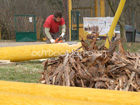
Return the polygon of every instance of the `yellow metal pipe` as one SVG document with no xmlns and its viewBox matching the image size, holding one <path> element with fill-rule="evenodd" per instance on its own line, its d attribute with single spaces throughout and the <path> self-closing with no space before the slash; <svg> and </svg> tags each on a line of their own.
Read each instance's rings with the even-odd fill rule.
<svg viewBox="0 0 140 105">
<path fill-rule="evenodd" d="M 113 21 L 109 31 L 108 34 L 110 41 L 112 38 L 112 36 L 113 34 L 118 21 L 123 10 L 126 0 L 120 0 L 120 3 L 116 13 Z M 109 42 L 107 38 L 106 40 L 105 47 L 108 48 L 109 48 Z"/>
<path fill-rule="evenodd" d="M 40 104 L 45 105 L 48 101 L 48 104 L 46 105 L 57 105 L 61 103 L 61 104 L 70 105 L 94 105 L 139 105 L 140 101 L 139 99 L 140 95 L 140 93 L 138 92 L 131 92 L 117 91 L 109 90 L 97 89 L 85 88 L 71 87 L 57 86 L 47 85 L 32 83 L 24 83 L 16 82 L 0 81 L 1 86 L 0 87 L 0 104 L 4 104 L 5 102 L 7 105 L 14 104 L 12 105 L 19 104 L 23 105 L 28 104 Z"/>
<path fill-rule="evenodd" d="M 68 0 L 68 5 L 69 17 L 69 39 L 71 42 L 71 16 L 72 4 L 72 0 Z"/>
<path fill-rule="evenodd" d="M 98 17 L 98 0 L 95 0 L 95 17 Z"/>
<path fill-rule="evenodd" d="M 28 60 L 39 59 L 44 58 L 57 57 L 57 56 L 65 54 L 67 52 L 69 53 L 73 51 L 74 50 L 75 50 L 81 46 L 81 43 L 80 42 L 75 44 L 70 45 L 66 43 L 51 44 L 37 45 L 22 46 L 10 47 L 1 47 L 0 50 L 0 60 L 10 60 L 12 62 L 24 61 Z"/>
<path fill-rule="evenodd" d="M 100 0 L 100 17 L 105 17 L 105 0 Z"/>
</svg>

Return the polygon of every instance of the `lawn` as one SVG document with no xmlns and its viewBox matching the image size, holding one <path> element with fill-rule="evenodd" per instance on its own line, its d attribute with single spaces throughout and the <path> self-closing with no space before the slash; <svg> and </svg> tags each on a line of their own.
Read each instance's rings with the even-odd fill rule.
<svg viewBox="0 0 140 105">
<path fill-rule="evenodd" d="M 43 66 L 42 62 L 36 61 L 25 61 L 27 62 L 22 62 L 18 63 L 15 65 L 0 66 L 0 80 L 12 81 L 25 82 L 33 83 L 37 83 L 40 81 L 37 81 L 41 78 L 41 74 L 38 72 L 42 72 L 43 70 Z"/>
<path fill-rule="evenodd" d="M 24 62 L 19 62 L 15 65 L 12 65 L 0 66 L 0 80 L 12 81 L 25 82 L 33 83 L 37 83 L 40 81 L 37 81 L 41 78 L 41 74 L 38 72 L 42 72 L 43 70 L 43 66 L 42 62 L 38 61 L 28 61 Z M 140 43 L 125 43 L 124 46 L 125 51 L 133 52 L 137 52 L 140 53 Z M 105 41 L 98 41 L 97 44 L 100 45 Z"/>
<path fill-rule="evenodd" d="M 140 53 L 140 43 L 125 43 L 123 44 L 125 51 L 130 52 L 135 52 Z"/>
<path fill-rule="evenodd" d="M 135 43 L 130 43 L 126 42 L 128 43 L 123 43 L 123 46 L 126 52 L 131 52 L 132 53 L 137 52 L 135 53 L 140 53 L 140 42 L 138 43 L 139 42 Z M 100 41 L 99 42 L 98 40 L 97 45 L 100 45 L 104 43 L 106 41 L 102 40 Z"/>
</svg>

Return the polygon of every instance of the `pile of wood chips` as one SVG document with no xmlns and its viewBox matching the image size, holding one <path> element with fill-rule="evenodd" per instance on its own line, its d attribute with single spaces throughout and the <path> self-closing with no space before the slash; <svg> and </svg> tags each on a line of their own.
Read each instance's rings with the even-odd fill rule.
<svg viewBox="0 0 140 105">
<path fill-rule="evenodd" d="M 44 62 L 44 72 L 42 72 L 42 78 L 40 79 L 41 83 L 55 85 L 67 86 L 80 87 L 90 88 L 107 89 L 111 90 L 130 91 L 135 91 L 139 92 L 140 90 L 140 55 L 139 55 L 135 53 L 131 53 L 125 52 L 121 43 L 121 40 L 118 39 L 113 42 L 110 42 L 110 47 L 109 49 L 105 49 L 104 44 L 100 46 L 96 46 L 96 41 L 98 37 L 98 33 L 95 38 L 88 44 L 83 40 L 81 41 L 82 45 L 80 48 L 73 52 L 69 54 L 66 54 L 62 56 L 55 60 L 48 60 Z M 81 48 L 83 48 L 82 52 L 77 51 Z M 116 49 L 118 45 L 118 52 L 116 52 Z"/>
</svg>

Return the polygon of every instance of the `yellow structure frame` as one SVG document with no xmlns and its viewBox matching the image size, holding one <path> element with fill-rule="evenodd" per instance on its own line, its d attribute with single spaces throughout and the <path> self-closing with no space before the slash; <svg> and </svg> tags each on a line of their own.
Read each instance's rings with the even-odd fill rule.
<svg viewBox="0 0 140 105">
<path fill-rule="evenodd" d="M 114 31 L 114 30 L 116 26 L 120 16 L 124 7 L 126 0 L 120 0 L 120 3 L 116 13 L 110 29 L 108 33 L 109 38 L 111 41 Z M 105 17 L 105 0 L 100 0 L 100 17 Z M 70 32 L 69 36 L 70 38 L 71 41 L 71 16 L 72 4 L 72 0 L 68 0 L 69 2 L 69 24 L 70 28 L 69 26 L 70 30 L 69 29 Z M 95 0 L 95 16 L 98 17 L 99 15 L 99 1 L 97 0 Z M 80 25 L 79 30 L 79 34 L 83 34 L 83 29 L 80 29 L 81 28 L 83 28 L 83 24 L 80 24 Z M 109 48 L 109 42 L 107 38 L 105 45 L 106 48 Z"/>
<path fill-rule="evenodd" d="M 98 17 L 98 0 L 95 0 L 95 17 Z"/>
<path fill-rule="evenodd" d="M 68 0 L 68 5 L 69 17 L 69 39 L 71 42 L 71 16 L 72 4 L 72 0 Z"/>
<path fill-rule="evenodd" d="M 99 5 L 99 2 L 98 4 L 99 0 L 95 0 L 95 16 L 98 17 L 98 16 L 105 17 L 105 0 L 100 0 L 100 16 L 99 13 L 99 7 L 98 9 Z M 68 0 L 68 4 L 69 18 L 69 39 L 71 42 L 71 10 L 73 9 L 72 6 L 72 0 Z M 83 24 L 80 24 L 79 30 L 79 34 L 82 33 L 80 34 L 84 35 L 83 28 Z M 92 13 L 91 18 L 93 15 Z M 80 40 L 80 37 L 79 38 Z"/>
<path fill-rule="evenodd" d="M 72 8 L 72 10 L 83 9 L 90 9 L 91 13 L 91 17 L 93 17 L 93 8 L 91 7 L 84 7 L 80 8 Z"/>
<path fill-rule="evenodd" d="M 100 0 L 100 17 L 105 17 L 105 0 Z"/>
</svg>

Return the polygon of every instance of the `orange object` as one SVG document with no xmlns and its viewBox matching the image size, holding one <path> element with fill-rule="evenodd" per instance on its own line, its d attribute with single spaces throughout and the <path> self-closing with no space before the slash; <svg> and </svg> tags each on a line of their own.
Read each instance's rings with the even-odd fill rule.
<svg viewBox="0 0 140 105">
<path fill-rule="evenodd" d="M 56 43 L 62 43 L 63 41 L 62 37 L 60 37 L 56 39 L 55 42 Z"/>
<path fill-rule="evenodd" d="M 47 40 L 47 37 L 43 38 L 42 37 L 43 41 L 45 41 Z"/>
</svg>

